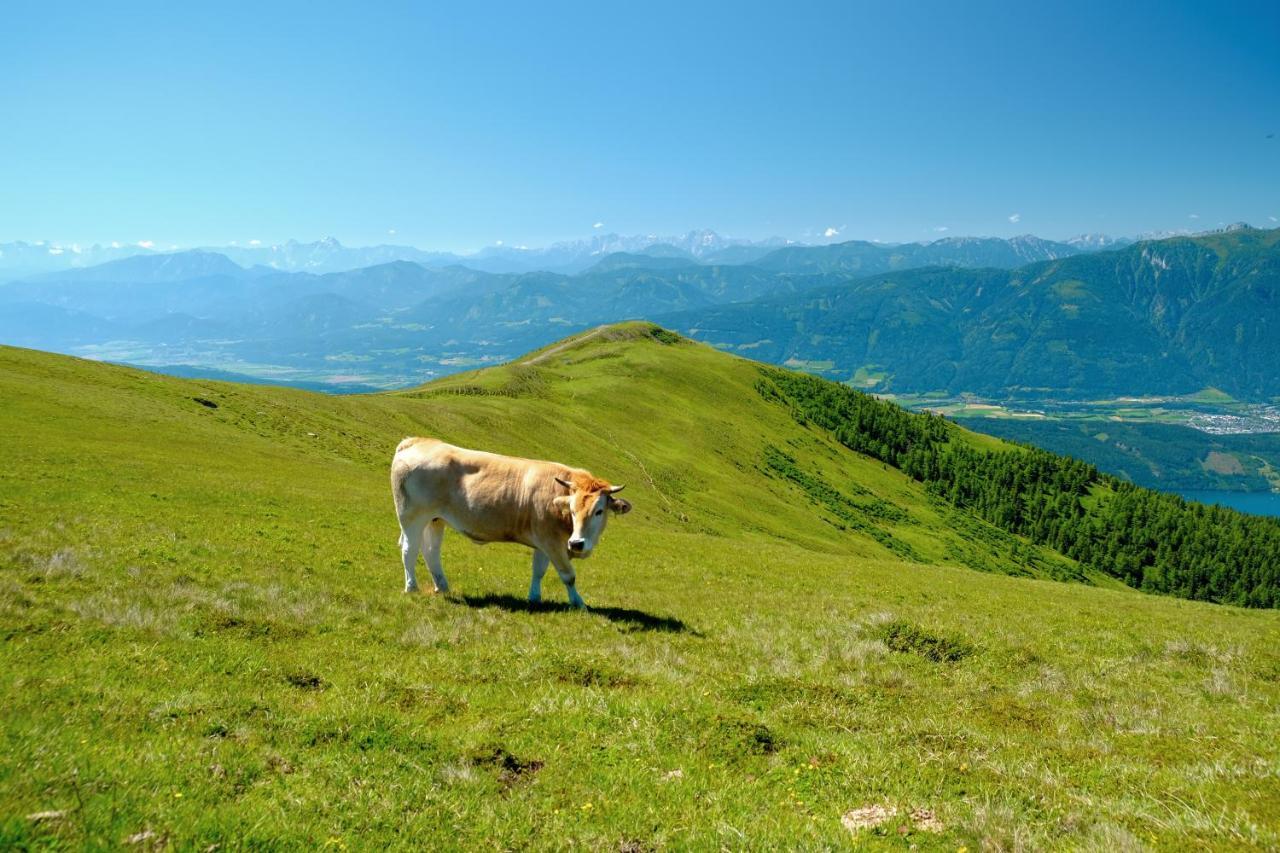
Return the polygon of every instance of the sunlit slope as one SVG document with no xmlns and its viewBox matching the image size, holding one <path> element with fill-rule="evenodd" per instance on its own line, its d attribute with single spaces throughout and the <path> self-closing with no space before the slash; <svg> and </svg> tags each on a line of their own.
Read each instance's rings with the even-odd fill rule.
<svg viewBox="0 0 1280 853">
<path fill-rule="evenodd" d="M 455 376 L 404 394 L 334 398 L 292 391 L 212 382 L 190 382 L 19 350 L 6 350 L 14 420 L 41 428 L 14 429 L 12 451 L 39 459 L 50 451 L 49 431 L 59 424 L 106 461 L 116 457 L 147 493 L 155 491 L 151 478 L 172 479 L 161 460 L 176 458 L 207 477 L 247 455 L 263 473 L 278 466 L 315 465 L 342 479 L 344 496 L 368 488 L 378 495 L 366 507 L 395 528 L 384 478 L 391 450 L 405 434 L 433 435 L 463 445 L 581 465 L 628 487 L 636 512 L 616 528 L 782 540 L 830 553 L 901 558 L 910 563 L 952 564 L 1017 574 L 1077 577 L 1075 566 L 1049 551 L 1035 548 L 928 497 L 918 484 L 877 462 L 849 452 L 817 429 L 805 429 L 755 391 L 758 365 L 682 340 L 658 341 L 644 324 L 607 327 L 536 353 L 516 364 Z M 146 508 L 132 489 L 110 490 L 125 513 Z M 231 498 L 255 485 L 232 476 Z M 47 499 L 77 501 L 81 497 L 67 492 Z M 149 455 L 160 464 L 144 468 Z"/>
<path fill-rule="evenodd" d="M 842 814 L 881 804 L 891 817 L 859 838 L 932 847 L 1243 843 L 1280 844 L 1275 707 L 1280 699 L 1280 616 L 1085 586 L 1002 576 L 1002 572 L 1071 577 L 1073 566 L 932 501 L 915 483 L 834 443 L 756 393 L 757 366 L 639 325 L 612 327 L 507 365 L 401 394 L 336 398 L 295 391 L 176 379 L 28 351 L 0 348 L 0 740 L 0 847 L 49 841 L 114 847 L 135 836 L 184 848 L 227 845 L 695 847 L 848 843 Z M 597 556 L 580 566 L 580 587 L 593 611 L 522 610 L 528 551 L 446 537 L 445 564 L 457 597 L 403 596 L 386 467 L 396 441 L 410 433 L 582 465 L 626 486 L 636 511 L 611 523 Z"/>
<path fill-rule="evenodd" d="M 804 428 L 755 392 L 759 366 L 667 334 L 645 323 L 596 329 L 505 366 L 451 377 L 410 392 L 364 397 L 329 397 L 283 389 L 173 379 L 30 351 L 4 350 L 6 417 L 14 427 L 7 451 L 28 470 L 60 470 L 59 476 L 91 476 L 90 492 L 111 503 L 111 525 L 128 516 L 151 517 L 148 500 L 163 501 L 156 484 L 192 479 L 211 501 L 238 501 L 262 487 L 257 480 L 296 467 L 320 467 L 335 501 L 362 499 L 361 509 L 394 528 L 385 478 L 390 453 L 404 434 L 424 434 L 487 450 L 571 462 L 626 485 L 637 511 L 611 533 L 699 534 L 780 540 L 841 555 L 901 558 L 910 564 L 955 564 L 1014 574 L 1079 577 L 1074 565 L 1053 553 L 1032 547 L 927 496 L 919 485 L 883 465 L 845 450 L 820 430 Z M 47 510 L 75 512 L 85 495 L 75 489 L 40 490 L 22 497 Z M 100 470 L 62 464 L 78 454 L 99 462 Z M 291 491 L 318 475 L 299 473 Z M 384 553 L 384 542 L 370 542 L 375 553 Z M 996 442 L 971 433 L 972 442 Z"/>
<path fill-rule="evenodd" d="M 427 402 L 428 433 L 520 455 L 572 460 L 628 487 L 645 524 L 659 526 L 664 533 L 691 533 L 782 540 L 833 553 L 900 558 L 916 563 L 964 565 L 1007 573 L 1080 577 L 1073 565 L 1049 551 L 1032 548 L 929 497 L 917 483 L 878 462 L 849 452 L 819 430 L 799 427 L 784 408 L 766 403 L 756 390 L 760 366 L 671 335 L 646 323 L 606 326 L 538 351 L 511 365 L 449 377 L 401 396 Z M 993 442 L 989 437 L 968 434 L 974 442 Z"/>
</svg>

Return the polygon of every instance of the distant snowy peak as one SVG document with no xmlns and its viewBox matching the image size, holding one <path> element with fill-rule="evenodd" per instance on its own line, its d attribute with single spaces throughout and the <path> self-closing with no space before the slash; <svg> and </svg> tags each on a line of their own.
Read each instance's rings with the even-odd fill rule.
<svg viewBox="0 0 1280 853">
<path fill-rule="evenodd" d="M 458 261 L 464 265 L 490 272 L 522 272 L 540 270 L 575 274 L 593 265 L 601 259 L 614 254 L 669 256 L 683 256 L 701 261 L 718 262 L 725 253 L 739 252 L 734 257 L 734 262 L 745 262 L 774 248 L 787 245 L 788 241 L 777 237 L 759 241 L 726 237 L 708 229 L 702 229 L 675 236 L 655 234 L 636 235 L 596 234 L 584 239 L 558 242 L 543 248 L 501 245 L 491 246 Z"/>
<path fill-rule="evenodd" d="M 1007 268 L 1038 261 L 1055 260 L 1078 254 L 1085 250 L 1067 243 L 1048 240 L 1028 234 L 1009 238 L 983 237 L 949 237 L 922 244 L 922 256 L 942 264 L 958 264 L 964 266 L 989 266 Z"/>
<path fill-rule="evenodd" d="M 771 249 L 790 245 L 794 242 L 775 236 L 759 240 L 725 237 L 712 230 L 695 230 L 677 238 L 665 238 L 659 242 L 670 243 L 684 249 L 696 257 L 708 256 L 739 247 Z"/>
<path fill-rule="evenodd" d="M 1048 240 L 1027 234 L 1009 238 L 1007 242 L 1014 254 L 1028 262 L 1043 260 L 1054 260 L 1078 254 L 1086 250 L 1064 242 Z"/>
<path fill-rule="evenodd" d="M 0 281 L 50 272 L 94 266 L 136 255 L 153 253 L 153 248 L 136 243 L 120 243 L 83 245 L 75 243 L 62 243 L 41 240 L 32 242 L 18 241 L 0 244 Z"/>
<path fill-rule="evenodd" d="M 1135 242 L 1132 238 L 1116 237 L 1099 233 L 1088 233 L 1079 235 L 1068 239 L 1064 242 L 1082 251 L 1101 251 L 1122 248 Z"/>
<path fill-rule="evenodd" d="M 758 241 L 748 239 L 726 237 L 711 229 L 689 230 L 682 235 L 621 235 L 614 233 L 593 236 L 584 240 L 565 241 L 553 244 L 544 250 L 532 250 L 536 252 L 579 253 L 594 255 L 605 255 L 619 252 L 639 253 L 655 245 L 672 246 L 696 258 L 714 254 L 734 246 L 754 246 L 770 248 L 786 245 L 787 241 L 776 237 Z"/>
<path fill-rule="evenodd" d="M 1030 260 L 1052 259 L 1077 253 L 1078 250 L 1065 243 L 1045 239 L 1028 234 L 1007 238 L 985 237 L 949 237 L 930 242 L 926 245 L 959 248 L 973 247 L 1006 246 L 1013 252 Z"/>
<path fill-rule="evenodd" d="M 322 273 L 339 272 L 397 261 L 410 261 L 432 266 L 444 266 L 462 261 L 460 257 L 450 253 L 424 251 L 415 247 L 392 245 L 380 245 L 365 247 L 346 247 L 332 236 L 317 241 L 306 243 L 291 239 L 281 244 L 267 246 L 252 244 L 245 246 L 239 245 L 210 249 L 224 254 L 244 267 L 263 266 L 282 271 Z"/>
</svg>

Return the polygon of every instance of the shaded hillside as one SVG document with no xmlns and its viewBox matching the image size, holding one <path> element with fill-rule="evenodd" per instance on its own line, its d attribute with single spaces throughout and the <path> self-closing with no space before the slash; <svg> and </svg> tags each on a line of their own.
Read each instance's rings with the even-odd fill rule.
<svg viewBox="0 0 1280 853">
<path fill-rule="evenodd" d="M 1280 232 L 1243 229 L 1201 237 L 1145 242 L 1123 249 L 1033 264 L 1013 270 L 924 269 L 883 275 L 750 304 L 725 306 L 669 317 L 665 322 L 697 338 L 768 361 L 805 367 L 832 378 L 893 392 L 964 391 L 991 396 L 1052 396 L 1189 393 L 1212 385 L 1245 400 L 1280 396 L 1280 333 Z"/>
</svg>

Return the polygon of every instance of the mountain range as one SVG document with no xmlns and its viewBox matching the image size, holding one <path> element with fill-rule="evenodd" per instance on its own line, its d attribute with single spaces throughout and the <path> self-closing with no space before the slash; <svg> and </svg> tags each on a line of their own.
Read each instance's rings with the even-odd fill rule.
<svg viewBox="0 0 1280 853">
<path fill-rule="evenodd" d="M 281 247 L 228 254 L 206 250 L 141 254 L 94 266 L 36 274 L 0 287 L 0 341 L 157 365 L 185 364 L 207 370 L 247 364 L 279 367 L 269 378 L 324 379 L 319 367 L 385 384 L 402 384 L 477 363 L 499 360 L 545 342 L 549 335 L 598 322 L 686 310 L 798 292 L 851 275 L 828 258 L 842 247 L 774 247 L 734 243 L 704 230 L 659 243 L 601 235 L 589 241 L 534 251 L 522 263 L 587 265 L 577 272 L 492 272 L 454 264 L 399 260 L 334 273 L 292 272 L 263 264 L 243 265 Z M 1027 238 L 1014 241 L 944 239 L 911 256 L 871 243 L 844 244 L 845 255 L 857 254 L 879 269 L 937 260 L 954 263 L 1017 263 L 1019 249 L 1048 242 Z M 309 246 L 286 245 L 277 264 L 338 264 L 346 249 L 332 240 Z M 500 268 L 512 266 L 515 250 L 495 250 L 481 258 Z M 718 263 L 725 256 L 755 258 L 756 264 Z"/>
<path fill-rule="evenodd" d="M 218 247 L 202 247 L 195 250 L 221 254 L 246 268 L 261 266 L 278 271 L 322 273 L 344 271 L 399 261 L 410 261 L 430 267 L 465 265 L 477 270 L 499 273 L 536 271 L 578 272 L 614 252 L 674 253 L 684 257 L 721 263 L 744 263 L 790 243 L 778 237 L 757 241 L 725 237 L 705 228 L 676 236 L 596 234 L 584 239 L 559 242 L 540 248 L 497 244 L 470 254 L 425 250 L 410 246 L 387 244 L 359 247 L 345 246 L 332 236 L 312 242 L 289 240 L 279 244 L 264 245 L 257 241 Z M 0 244 L 0 282 L 24 278 L 38 274 L 81 269 L 130 257 L 152 257 L 175 253 L 158 251 L 151 242 L 88 245 L 17 241 Z"/>
<path fill-rule="evenodd" d="M 509 358 L 578 328 L 628 318 L 655 317 L 690 336 L 760 360 L 795 365 L 872 390 L 897 393 L 966 392 L 1007 399 L 1133 394 L 1183 394 L 1214 386 L 1242 400 L 1280 397 L 1277 284 L 1280 279 L 1280 232 L 1242 227 L 1192 238 L 1176 237 L 1097 252 L 1037 238 L 953 238 L 903 247 L 861 242 L 773 248 L 750 263 L 717 263 L 714 259 L 731 250 L 709 234 L 598 256 L 579 272 L 492 272 L 455 264 L 435 266 L 402 260 L 328 274 L 289 272 L 258 264 L 247 268 L 218 251 L 140 255 L 82 269 L 39 274 L 0 287 L 0 341 L 121 361 L 256 373 L 270 379 L 394 386 Z M 602 235 L 593 252 L 614 246 Z"/>
<path fill-rule="evenodd" d="M 1046 240 L 1030 235 L 1023 235 L 1007 239 L 966 237 L 943 238 L 929 243 L 897 244 L 893 245 L 860 241 L 851 241 L 820 247 L 789 247 L 777 250 L 759 259 L 757 265 L 776 272 L 799 273 L 840 272 L 864 275 L 936 265 L 1013 268 L 1030 262 L 1068 257 L 1090 250 L 1087 246 Z"/>
<path fill-rule="evenodd" d="M 222 254 L 244 268 L 263 266 L 277 271 L 322 273 L 344 271 L 403 260 L 434 268 L 459 264 L 487 272 L 502 273 L 540 271 L 578 273 L 610 254 L 624 253 L 677 256 L 715 264 L 741 264 L 754 262 L 778 249 L 806 245 L 777 237 L 758 240 L 725 237 L 707 228 L 672 236 L 605 233 L 537 248 L 499 244 L 469 254 L 419 249 L 411 246 L 388 244 L 359 247 L 345 246 L 332 236 L 312 242 L 288 241 L 263 246 L 259 241 L 217 247 L 207 246 L 197 250 Z M 901 244 L 861 243 L 867 255 L 892 254 L 891 249 L 932 258 L 941 263 L 958 262 L 962 245 L 968 244 L 978 265 L 1000 265 L 1114 247 L 1134 241 L 1087 234 L 1062 242 L 1047 241 L 1029 235 L 1004 241 L 993 238 L 947 238 L 931 244 Z M 44 273 L 81 269 L 129 257 L 170 254 L 148 242 L 81 245 L 46 241 L 28 242 L 0 243 L 0 283 Z M 918 264 L 899 261 L 883 263 L 869 273 Z M 835 245 L 835 239 L 819 239 L 819 245 Z M 1010 243 L 1008 250 L 997 244 Z"/>
<path fill-rule="evenodd" d="M 1199 237 L 1144 241 L 1119 250 L 1078 255 L 1007 269 L 920 268 L 863 277 L 806 291 L 668 316 L 662 321 L 697 338 L 767 361 L 808 365 L 827 376 L 884 392 L 969 392 L 1001 398 L 1106 395 L 1187 394 L 1211 386 L 1241 399 L 1268 400 L 1280 394 L 1280 231 L 1237 228 Z"/>
</svg>

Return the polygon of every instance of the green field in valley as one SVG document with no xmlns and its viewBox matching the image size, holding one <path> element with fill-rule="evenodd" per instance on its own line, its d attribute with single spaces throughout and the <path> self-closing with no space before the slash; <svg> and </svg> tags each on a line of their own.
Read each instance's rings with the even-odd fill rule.
<svg viewBox="0 0 1280 853">
<path fill-rule="evenodd" d="M 0 848 L 176 847 L 181 848 L 584 848 L 621 850 L 854 846 L 927 850 L 1275 848 L 1280 842 L 1280 614 L 1145 595 L 963 513 L 886 464 L 858 455 L 757 393 L 760 366 L 639 323 L 596 330 L 514 364 L 449 377 L 411 392 L 347 397 L 164 376 L 31 351 L 0 347 L 0 739 Z M 598 553 L 577 568 L 588 611 L 569 611 L 553 572 L 541 606 L 527 606 L 528 551 L 445 534 L 444 559 L 453 594 L 404 596 L 387 470 L 396 442 L 416 433 L 462 445 L 577 464 L 626 487 L 635 511 L 610 523 Z M 989 448 L 997 439 L 962 435 L 958 440 Z"/>
</svg>

